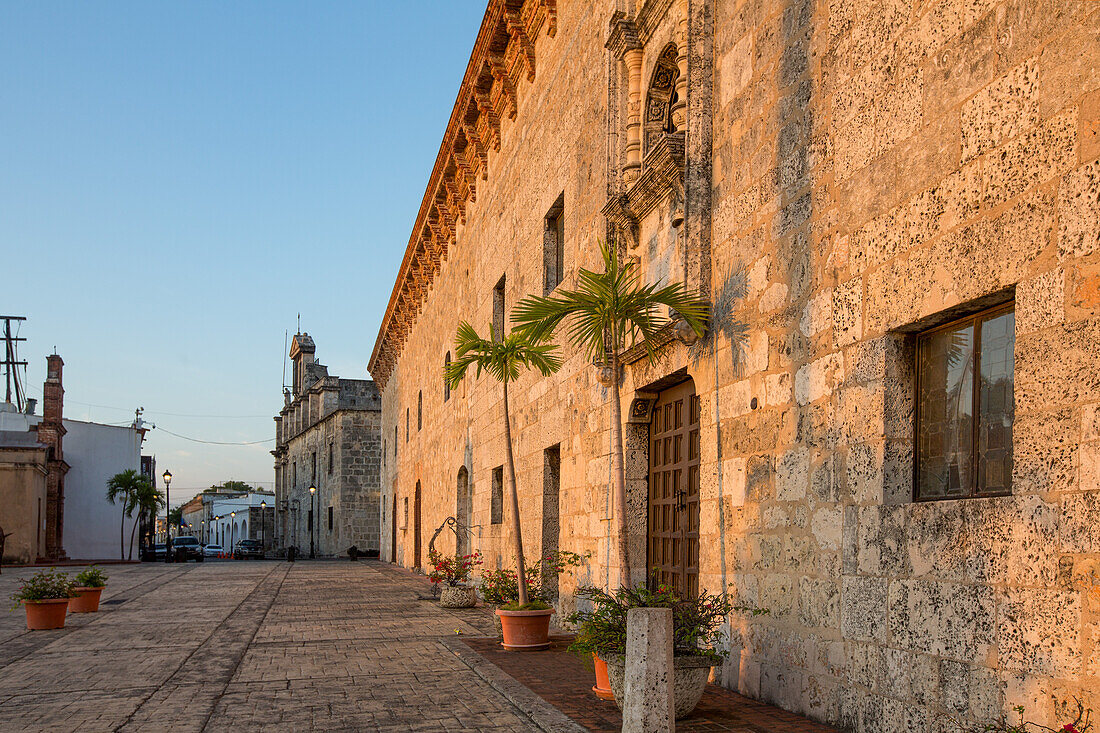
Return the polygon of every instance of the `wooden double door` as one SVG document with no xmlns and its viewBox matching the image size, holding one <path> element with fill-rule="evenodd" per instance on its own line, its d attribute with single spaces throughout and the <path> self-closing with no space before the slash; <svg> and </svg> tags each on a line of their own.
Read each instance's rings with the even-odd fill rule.
<svg viewBox="0 0 1100 733">
<path fill-rule="evenodd" d="M 653 409 L 650 431 L 647 568 L 651 584 L 671 586 L 686 597 L 698 596 L 699 530 L 700 403 L 691 380 L 662 391 Z"/>
</svg>

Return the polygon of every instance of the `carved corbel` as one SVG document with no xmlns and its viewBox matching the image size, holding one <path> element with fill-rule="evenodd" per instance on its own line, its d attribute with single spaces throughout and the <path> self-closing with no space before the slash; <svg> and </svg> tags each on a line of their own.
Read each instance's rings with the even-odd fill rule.
<svg viewBox="0 0 1100 733">
<path fill-rule="evenodd" d="M 602 212 L 618 233 L 625 238 L 629 250 L 634 250 L 640 245 L 640 231 L 637 219 L 630 208 L 628 198 L 624 195 L 620 194 L 611 196 L 603 207 Z"/>
<path fill-rule="evenodd" d="M 495 108 L 499 114 L 504 114 L 510 119 L 514 119 L 517 112 L 517 102 L 516 89 L 506 70 L 504 60 L 500 55 L 494 55 L 488 59 L 487 64 L 488 69 L 494 81 L 491 91 Z"/>
<path fill-rule="evenodd" d="M 479 137 L 487 141 L 494 151 L 498 151 L 500 147 L 500 122 L 491 101 L 489 92 L 478 87 L 474 92 L 474 96 L 479 112 L 477 127 Z"/>
</svg>

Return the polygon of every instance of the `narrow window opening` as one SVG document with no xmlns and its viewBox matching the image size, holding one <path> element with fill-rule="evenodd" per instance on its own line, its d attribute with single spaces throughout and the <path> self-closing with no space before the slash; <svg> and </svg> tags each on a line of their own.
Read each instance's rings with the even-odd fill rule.
<svg viewBox="0 0 1100 733">
<path fill-rule="evenodd" d="M 544 450 L 543 500 L 541 558 L 556 556 L 559 549 L 560 525 L 559 513 L 560 499 L 560 443 Z M 552 568 L 542 578 L 542 588 L 547 597 L 552 599 L 558 597 L 558 575 Z"/>
<path fill-rule="evenodd" d="M 557 199 L 546 215 L 544 222 L 543 245 L 544 275 L 544 295 L 548 295 L 564 280 L 564 244 L 565 236 L 564 219 L 564 191 Z"/>
<path fill-rule="evenodd" d="M 503 275 L 494 288 L 493 293 L 493 319 L 494 339 L 498 340 L 502 340 L 505 333 L 505 293 L 506 279 Z"/>
<path fill-rule="evenodd" d="M 333 475 L 334 471 L 334 447 L 331 441 L 328 447 L 328 471 L 329 475 Z"/>
<path fill-rule="evenodd" d="M 449 382 L 445 375 L 444 380 L 444 402 L 449 401 L 451 390 Z M 447 370 L 450 366 L 451 362 L 451 356 L 450 352 L 447 352 L 444 363 L 444 374 L 446 375 Z"/>
<path fill-rule="evenodd" d="M 422 428 L 422 412 L 423 404 L 422 391 L 418 393 L 418 414 L 417 425 L 418 433 Z"/>
<path fill-rule="evenodd" d="M 491 524 L 503 524 L 503 466 L 498 466 L 492 470 L 491 499 Z"/>
<path fill-rule="evenodd" d="M 334 514 L 333 507 L 329 505 L 328 510 L 328 529 L 330 532 L 333 530 L 334 522 Z"/>
</svg>

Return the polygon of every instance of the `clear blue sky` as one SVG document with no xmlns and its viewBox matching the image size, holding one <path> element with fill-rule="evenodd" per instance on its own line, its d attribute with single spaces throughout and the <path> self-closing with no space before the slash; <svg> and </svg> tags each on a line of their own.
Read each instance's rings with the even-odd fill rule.
<svg viewBox="0 0 1100 733">
<path fill-rule="evenodd" d="M 281 406 L 284 330 L 294 331 L 297 312 L 332 375 L 363 378 L 379 324 L 483 13 L 485 1 L 393 2 L 19 2 L 0 0 L 0 313 L 28 316 L 20 355 L 29 360 L 29 394 L 40 397 L 45 357 L 55 346 L 65 361 L 66 415 L 104 423 L 126 421 L 143 405 L 146 419 L 177 434 L 213 441 L 255 441 L 273 437 L 272 417 Z M 154 429 L 142 452 L 156 454 L 159 471 L 173 471 L 173 504 L 224 478 L 272 482 L 271 444 L 225 447 L 189 442 Z"/>
</svg>

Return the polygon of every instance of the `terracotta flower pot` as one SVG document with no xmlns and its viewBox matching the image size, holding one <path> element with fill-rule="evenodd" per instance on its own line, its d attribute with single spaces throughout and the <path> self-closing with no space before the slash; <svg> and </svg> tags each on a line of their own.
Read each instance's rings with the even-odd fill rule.
<svg viewBox="0 0 1100 733">
<path fill-rule="evenodd" d="M 501 622 L 503 639 L 502 646 L 510 650 L 537 650 L 549 648 L 549 631 L 550 617 L 554 612 L 553 608 L 542 610 L 514 611 L 499 609 L 495 612 Z"/>
<path fill-rule="evenodd" d="M 476 589 L 471 586 L 457 586 L 441 585 L 439 605 L 444 608 L 468 608 L 476 605 Z"/>
<path fill-rule="evenodd" d="M 607 665 L 595 652 L 592 655 L 595 671 L 596 683 L 591 689 L 599 699 L 613 701 L 615 697 L 610 685 Z"/>
<path fill-rule="evenodd" d="M 721 664 L 721 660 L 706 656 L 675 656 L 673 686 L 675 715 L 677 719 L 685 717 L 693 711 L 701 698 L 707 684 L 711 667 Z M 625 681 L 625 654 L 606 654 L 606 660 L 610 684 L 617 704 L 621 710 Z"/>
<path fill-rule="evenodd" d="M 69 601 L 68 597 L 60 599 L 48 599 L 36 601 L 22 601 L 26 612 L 27 626 L 29 630 L 44 630 L 64 628 Z"/>
<path fill-rule="evenodd" d="M 70 613 L 90 613 L 97 612 L 99 607 L 101 595 L 104 587 L 76 587 L 72 590 L 77 595 L 69 599 L 69 605 L 68 609 Z"/>
</svg>

